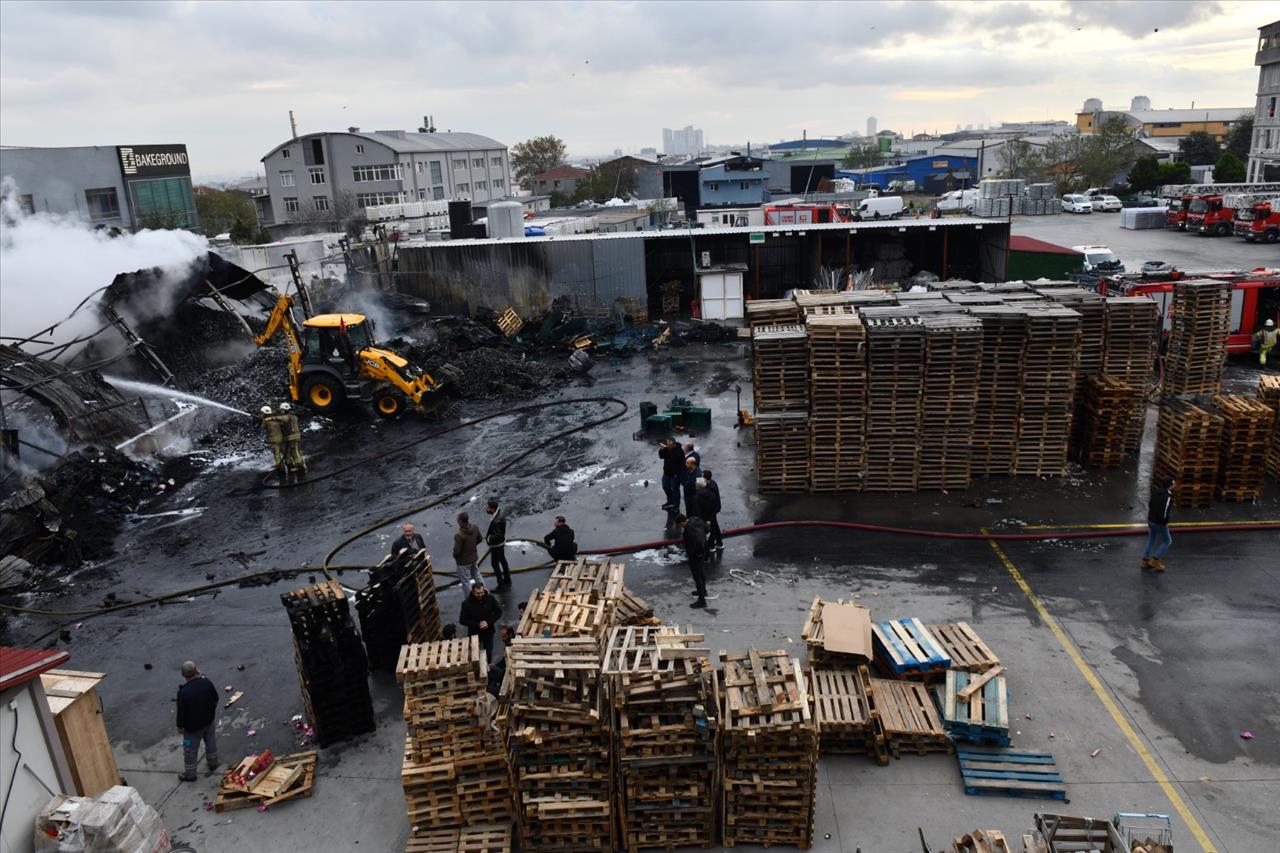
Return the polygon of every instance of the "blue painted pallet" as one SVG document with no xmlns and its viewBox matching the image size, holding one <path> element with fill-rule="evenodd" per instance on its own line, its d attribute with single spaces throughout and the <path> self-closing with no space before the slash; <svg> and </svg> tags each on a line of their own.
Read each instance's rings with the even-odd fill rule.
<svg viewBox="0 0 1280 853">
<path fill-rule="evenodd" d="M 944 728 L 953 740 L 992 744 L 1006 747 L 1010 745 L 1008 714 L 1008 689 L 1004 675 L 991 676 L 965 701 L 960 696 L 970 684 L 982 675 L 948 669 L 945 681 L 934 689 L 934 697 L 939 708 Z"/>
<path fill-rule="evenodd" d="M 969 795 L 991 795 L 1040 798 L 1066 800 L 1066 791 L 1052 755 L 1048 753 L 1005 749 L 981 749 L 958 747 L 956 753 L 964 783 L 965 793 Z"/>
<path fill-rule="evenodd" d="M 896 676 L 903 677 L 933 674 L 940 674 L 950 667 L 951 659 L 943 648 L 918 618 L 877 621 L 873 626 L 873 639 L 877 659 Z"/>
</svg>

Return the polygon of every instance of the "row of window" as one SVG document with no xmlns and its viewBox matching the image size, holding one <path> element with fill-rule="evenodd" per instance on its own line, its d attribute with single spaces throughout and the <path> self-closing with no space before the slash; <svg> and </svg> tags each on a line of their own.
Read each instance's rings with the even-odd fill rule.
<svg viewBox="0 0 1280 853">
<path fill-rule="evenodd" d="M 365 182 L 395 180 L 403 180 L 403 172 L 401 163 L 367 166 L 359 166 L 353 167 L 353 177 L 355 182 Z"/>
<path fill-rule="evenodd" d="M 406 200 L 404 192 L 376 192 L 374 193 L 360 193 L 356 194 L 356 201 L 358 206 L 365 207 L 381 205 L 402 203 Z"/>
<path fill-rule="evenodd" d="M 468 164 L 466 158 L 453 158 L 453 168 L 456 170 L 465 170 Z M 471 159 L 471 164 L 473 168 L 483 169 L 485 166 L 485 159 L 481 157 Z M 502 167 L 502 158 L 498 156 L 490 158 L 490 162 L 493 167 Z"/>
<path fill-rule="evenodd" d="M 330 209 L 330 199 L 326 196 L 313 196 L 313 203 L 314 209 L 318 211 L 326 211 Z M 300 202 L 298 197 L 285 197 L 284 202 L 285 212 L 298 212 L 300 209 Z"/>
<path fill-rule="evenodd" d="M 748 191 L 752 189 L 755 182 L 746 181 L 738 182 L 738 189 L 742 191 Z M 721 182 L 708 182 L 706 186 L 709 191 L 714 192 L 718 192 L 721 188 Z"/>
</svg>

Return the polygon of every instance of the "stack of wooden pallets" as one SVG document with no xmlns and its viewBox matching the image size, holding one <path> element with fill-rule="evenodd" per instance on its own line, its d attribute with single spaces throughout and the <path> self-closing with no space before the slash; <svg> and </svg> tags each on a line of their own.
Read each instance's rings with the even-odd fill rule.
<svg viewBox="0 0 1280 853">
<path fill-rule="evenodd" d="M 472 826 L 460 829 L 436 830 L 409 837 L 404 853 L 512 853 L 512 831 L 510 825 L 491 824 Z"/>
<path fill-rule="evenodd" d="M 809 405 L 809 369 L 808 336 L 803 325 L 769 325 L 754 327 L 753 332 L 753 387 L 756 413 L 792 411 L 807 412 Z"/>
<path fill-rule="evenodd" d="M 810 492 L 861 491 L 865 468 L 866 353 L 866 330 L 856 313 L 842 316 L 808 316 L 806 324 L 809 334 L 809 370 L 811 386 L 810 421 Z M 851 303 L 841 302 L 842 306 L 852 309 Z"/>
<path fill-rule="evenodd" d="M 969 486 L 973 435 L 978 394 L 978 370 L 981 359 L 983 329 L 980 321 L 970 316 L 954 314 L 941 314 L 922 317 L 925 333 L 925 360 L 921 414 L 918 433 L 920 437 L 918 486 L 922 489 L 963 489 Z"/>
<path fill-rule="evenodd" d="M 1266 463 L 1275 427 L 1276 411 L 1257 398 L 1228 395 L 1216 395 L 1212 400 L 1223 420 L 1223 426 L 1216 498 L 1223 501 L 1257 501 L 1261 494 L 1265 477 Z"/>
<path fill-rule="evenodd" d="M 369 583 L 356 594 L 355 606 L 360 618 L 361 631 L 367 651 L 370 670 L 394 673 L 401 648 L 405 643 L 419 643 L 441 638 L 441 620 L 435 595 L 430 556 L 424 549 L 414 554 L 388 556 L 372 571 Z M 424 586 L 431 588 L 425 602 L 420 593 Z"/>
<path fill-rule="evenodd" d="M 865 664 L 854 668 L 840 669 L 813 668 L 809 670 L 810 687 L 815 720 L 819 730 L 821 752 L 825 754 L 847 754 L 866 755 L 882 765 L 888 764 L 888 748 L 871 692 L 869 669 Z"/>
<path fill-rule="evenodd" d="M 1146 396 L 1151 379 L 1158 336 L 1159 307 L 1152 298 L 1133 296 L 1106 297 L 1104 360 L 1102 372 L 1128 384 L 1135 390 L 1133 412 L 1126 435 L 1126 451 L 1130 453 L 1138 452 L 1146 417 Z"/>
<path fill-rule="evenodd" d="M 800 319 L 800 312 L 794 300 L 790 299 L 760 299 L 748 301 L 745 306 L 745 317 L 749 328 L 754 329 L 760 326 L 784 325 L 797 323 Z"/>
<path fill-rule="evenodd" d="M 1079 421 L 1076 427 L 1077 440 L 1076 444 L 1079 461 L 1088 467 L 1111 468 L 1123 466 L 1126 456 L 1126 447 L 1128 427 L 1131 421 L 1135 397 L 1132 386 L 1117 378 L 1103 374 L 1085 377 L 1083 399 L 1077 409 Z"/>
<path fill-rule="evenodd" d="M 685 634 L 670 626 L 615 628 L 612 632 L 604 664 L 614 735 L 616 799 L 625 847 L 629 852 L 649 848 L 671 849 L 682 846 L 711 846 L 715 839 L 716 807 L 719 787 L 717 677 L 701 635 Z"/>
<path fill-rule="evenodd" d="M 1022 373 L 1022 356 L 1026 339 L 1026 309 L 1005 305 L 986 306 L 980 305 L 970 309 L 983 325 L 983 338 L 979 370 L 978 395 L 970 465 L 972 475 L 1010 475 L 1013 471 L 1018 432 L 1019 407 Z"/>
<path fill-rule="evenodd" d="M 614 850 L 614 819 L 609 727 L 601 678 L 601 649 L 594 637 L 559 638 L 519 637 L 506 649 L 507 671 L 502 692 L 505 708 L 505 738 L 513 783 L 517 796 L 517 819 L 523 850 Z"/>
<path fill-rule="evenodd" d="M 373 731 L 376 727 L 367 677 L 368 668 L 366 654 L 350 612 L 348 599 L 341 585 L 335 580 L 301 588 L 281 596 L 291 624 L 295 662 L 297 666 L 306 716 L 314 729 L 317 743 L 323 747 L 350 737 Z"/>
<path fill-rule="evenodd" d="M 752 649 L 746 655 L 719 654 L 722 665 L 722 758 L 723 792 L 722 831 L 725 846 L 746 843 L 810 847 L 813 838 L 818 748 L 818 730 L 812 715 L 806 683 L 799 662 L 783 651 L 763 652 Z"/>
<path fill-rule="evenodd" d="M 1164 393 L 1175 395 L 1215 394 L 1220 390 L 1221 376 L 1225 365 L 1230 324 L 1230 288 L 1227 282 L 1212 280 L 1186 280 L 1174 282 L 1171 313 L 1172 325 L 1165 360 Z"/>
<path fill-rule="evenodd" d="M 1077 369 L 1078 382 L 1077 394 L 1084 379 L 1103 372 L 1105 341 L 1105 303 L 1102 297 L 1095 292 L 1076 286 L 1035 287 L 1038 293 L 1050 300 L 1076 311 L 1080 316 L 1079 355 Z"/>
<path fill-rule="evenodd" d="M 862 317 L 868 333 L 868 356 L 865 491 L 915 491 L 918 486 L 918 437 L 923 373 L 924 339 L 922 320 L 909 310 L 895 307 L 872 307 L 862 309 Z"/>
<path fill-rule="evenodd" d="M 1206 406 L 1175 398 L 1166 398 L 1161 405 L 1158 422 L 1156 457 L 1153 474 L 1159 479 L 1174 479 L 1178 483 L 1174 493 L 1174 505 L 1180 507 L 1206 507 L 1211 505 L 1217 485 L 1223 418 Z"/>
<path fill-rule="evenodd" d="M 404 711 L 407 732 L 402 770 L 402 778 L 410 826 L 414 833 L 449 827 L 507 821 L 512 818 L 512 804 L 505 755 L 496 732 L 488 724 L 487 715 L 483 712 L 488 668 L 478 635 L 453 640 L 404 645 L 395 670 L 405 696 Z"/>
<path fill-rule="evenodd" d="M 532 593 L 517 628 L 517 636 L 550 638 L 567 637 L 589 637 L 595 639 L 603 651 L 610 630 L 617 621 L 619 604 L 624 595 L 624 564 L 605 557 L 594 559 L 582 558 L 557 563 L 543 588 Z"/>
<path fill-rule="evenodd" d="M 889 752 L 897 759 L 905 753 L 951 752 L 952 744 L 926 686 L 920 683 L 878 678 L 870 678 L 870 686 L 873 706 L 877 712 Z"/>
<path fill-rule="evenodd" d="M 944 681 L 935 687 L 935 695 L 944 728 L 954 741 L 962 741 L 1008 747 L 1010 743 L 1009 724 L 1009 693 L 1002 669 L 989 670 L 990 674 L 979 674 L 950 669 Z"/>
<path fill-rule="evenodd" d="M 1266 462 L 1266 471 L 1274 479 L 1280 480 L 1280 375 L 1264 374 L 1259 377 L 1259 396 L 1262 401 L 1277 413 L 1276 421 L 1273 425 Z"/>
<path fill-rule="evenodd" d="M 1027 335 L 1023 358 L 1023 372 L 1020 395 L 1018 433 L 1013 470 L 1017 475 L 1056 476 L 1065 473 L 1071 431 L 1080 331 L 1080 315 L 1072 309 L 1057 305 L 1027 309 Z"/>
<path fill-rule="evenodd" d="M 803 493 L 809 489 L 809 415 L 804 412 L 766 412 L 755 416 L 756 467 L 759 491 L 764 494 L 789 493 Z"/>
<path fill-rule="evenodd" d="M 856 314 L 856 304 L 849 299 L 850 294 L 839 291 L 813 291 L 803 294 L 797 294 L 794 299 L 802 319 L 806 319 L 811 316 L 829 316 L 852 315 Z"/>
<path fill-rule="evenodd" d="M 881 669 L 897 678 L 927 680 L 944 677 L 952 662 L 946 650 L 917 617 L 892 620 L 881 620 L 872 625 L 876 661 Z"/>
</svg>

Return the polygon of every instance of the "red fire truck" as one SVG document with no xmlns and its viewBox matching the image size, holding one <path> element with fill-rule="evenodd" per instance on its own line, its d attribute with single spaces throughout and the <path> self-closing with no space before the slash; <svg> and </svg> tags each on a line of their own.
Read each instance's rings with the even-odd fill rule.
<svg viewBox="0 0 1280 853">
<path fill-rule="evenodd" d="M 1186 273 L 1176 270 L 1155 276 L 1138 273 L 1104 276 L 1099 280 L 1098 291 L 1101 295 L 1147 296 L 1159 303 L 1165 335 L 1170 330 L 1173 282 L 1184 279 L 1214 279 L 1229 282 L 1231 290 L 1230 330 L 1228 340 L 1228 352 L 1250 352 L 1253 335 L 1269 318 L 1280 323 L 1280 268 L 1260 268 L 1246 272 L 1235 271 Z"/>
<path fill-rule="evenodd" d="M 1159 188 L 1158 194 L 1164 201 L 1167 208 L 1166 228 L 1197 231 L 1201 233 L 1231 235 L 1232 213 L 1222 213 L 1222 196 L 1230 194 L 1280 193 L 1280 183 L 1222 183 L 1218 184 L 1199 184 L 1165 185 Z M 1189 213 L 1193 217 L 1195 224 L 1189 224 Z M 1206 225 L 1204 214 L 1210 214 Z M 1206 230 L 1200 231 L 1201 226 L 1205 226 Z"/>
<path fill-rule="evenodd" d="M 764 219 L 766 225 L 803 225 L 827 223 L 855 222 L 854 210 L 847 205 L 825 204 L 816 204 L 769 205 L 764 207 Z"/>
<path fill-rule="evenodd" d="M 1280 240 L 1280 199 L 1274 198 L 1268 201 L 1257 202 L 1248 206 L 1237 208 L 1234 223 L 1234 236 L 1243 237 L 1248 243 L 1260 240 L 1267 243 L 1274 243 Z"/>
</svg>

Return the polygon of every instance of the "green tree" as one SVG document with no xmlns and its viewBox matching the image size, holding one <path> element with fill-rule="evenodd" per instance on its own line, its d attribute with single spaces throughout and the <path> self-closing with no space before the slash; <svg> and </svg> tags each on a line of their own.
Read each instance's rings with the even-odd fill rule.
<svg viewBox="0 0 1280 853">
<path fill-rule="evenodd" d="M 1046 167 L 1042 150 L 1022 140 L 1011 140 L 1002 147 L 998 157 L 1003 175 L 1012 179 L 1022 179 L 1032 182 L 1038 182 L 1044 178 Z"/>
<path fill-rule="evenodd" d="M 1158 186 L 1191 183 L 1190 164 L 1180 161 L 1160 163 Z"/>
<path fill-rule="evenodd" d="M 534 176 L 565 163 L 567 149 L 564 141 L 552 135 L 547 135 L 526 140 L 513 146 L 510 152 L 510 160 L 513 172 L 517 180 L 525 182 Z"/>
<path fill-rule="evenodd" d="M 1160 165 L 1156 155 L 1147 155 L 1137 159 L 1129 171 L 1128 181 L 1132 189 L 1139 192 L 1154 190 L 1160 183 Z"/>
<path fill-rule="evenodd" d="M 1243 115 L 1232 128 L 1226 140 L 1226 150 L 1242 161 L 1247 160 L 1251 148 L 1254 125 L 1254 116 L 1251 112 Z"/>
<path fill-rule="evenodd" d="M 1190 165 L 1208 165 L 1216 163 L 1221 154 L 1221 148 L 1213 136 L 1203 131 L 1195 131 L 1179 141 L 1179 148 L 1183 155 L 1183 159 Z"/>
<path fill-rule="evenodd" d="M 550 194 L 550 199 L 549 203 L 552 208 L 557 208 L 569 206 L 573 201 L 571 196 L 558 190 L 553 190 Z"/>
<path fill-rule="evenodd" d="M 1123 118 L 1115 116 L 1102 123 L 1093 134 L 1084 138 L 1077 153 L 1076 172 L 1091 186 L 1111 186 L 1117 175 L 1124 174 L 1135 161 L 1134 147 L 1132 130 Z"/>
<path fill-rule="evenodd" d="M 251 223 L 257 222 L 251 197 L 242 191 L 232 190 L 223 191 L 208 187 L 199 187 L 194 198 L 201 229 L 206 234 L 210 236 L 228 232 L 238 219 L 246 219 Z"/>
<path fill-rule="evenodd" d="M 1229 151 L 1225 151 L 1217 161 L 1214 168 L 1214 181 L 1224 183 L 1237 183 L 1246 181 L 1246 169 L 1243 161 Z"/>
<path fill-rule="evenodd" d="M 602 203 L 616 197 L 625 198 L 635 192 L 638 183 L 636 166 L 622 158 L 599 164 L 590 168 L 588 176 L 579 181 L 573 197 L 573 202 L 578 202 L 590 200 Z"/>
<path fill-rule="evenodd" d="M 235 219 L 229 230 L 232 241 L 238 244 L 247 244 L 253 242 L 254 237 L 257 229 L 257 224 L 254 219 L 240 216 Z"/>
<path fill-rule="evenodd" d="M 884 155 L 876 146 L 853 146 L 841 162 L 845 168 L 871 168 L 884 164 Z"/>
</svg>

